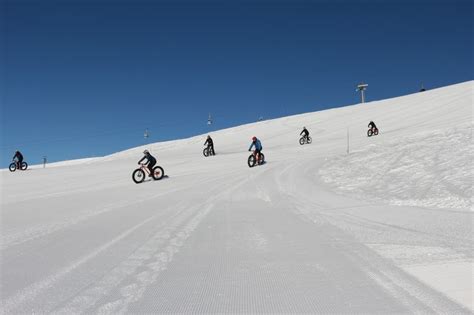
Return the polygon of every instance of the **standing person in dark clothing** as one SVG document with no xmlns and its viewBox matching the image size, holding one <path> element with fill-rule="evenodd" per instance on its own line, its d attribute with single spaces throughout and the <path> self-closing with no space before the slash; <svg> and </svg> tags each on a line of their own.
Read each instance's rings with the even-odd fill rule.
<svg viewBox="0 0 474 315">
<path fill-rule="evenodd" d="M 13 162 L 14 160 L 17 164 L 17 168 L 20 169 L 21 169 L 21 165 L 23 161 L 23 156 L 20 151 L 17 150 L 15 153 L 15 154 L 13 158 Z"/>
<path fill-rule="evenodd" d="M 307 140 L 309 136 L 309 131 L 305 128 L 307 127 L 303 127 L 303 129 L 301 133 L 299 134 L 302 135 L 304 134 L 304 136 Z"/>
<path fill-rule="evenodd" d="M 208 135 L 206 140 L 204 144 L 205 145 L 207 145 L 207 149 L 208 149 L 210 155 L 215 155 L 214 147 L 212 138 Z"/>
<path fill-rule="evenodd" d="M 153 172 L 153 168 L 156 164 L 156 158 L 151 155 L 148 150 L 144 150 L 143 154 L 146 155 L 137 163 L 140 164 L 146 159 L 148 161 L 144 164 L 147 164 L 147 168 L 148 168 L 150 172 L 149 177 L 152 177 Z"/>
</svg>

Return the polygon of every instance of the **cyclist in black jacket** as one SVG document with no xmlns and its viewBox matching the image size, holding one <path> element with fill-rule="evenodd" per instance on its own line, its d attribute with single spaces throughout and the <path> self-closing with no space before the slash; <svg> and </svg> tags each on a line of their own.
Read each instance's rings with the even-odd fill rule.
<svg viewBox="0 0 474 315">
<path fill-rule="evenodd" d="M 299 134 L 302 135 L 304 134 L 304 136 L 307 140 L 309 136 L 309 131 L 305 128 L 307 127 L 303 127 L 303 129 L 301 133 Z"/>
<path fill-rule="evenodd" d="M 21 165 L 23 161 L 23 156 L 20 151 L 17 150 L 15 153 L 14 158 L 13 156 L 13 161 L 16 161 L 17 165 L 17 168 L 20 169 L 21 169 Z"/>
<path fill-rule="evenodd" d="M 206 140 L 204 144 L 205 146 L 206 144 L 210 155 L 215 155 L 214 147 L 212 138 L 208 135 Z"/>
<path fill-rule="evenodd" d="M 378 128 L 376 127 L 375 123 L 372 121 L 371 120 L 368 126 L 369 129 L 374 129 L 374 130 Z"/>
<path fill-rule="evenodd" d="M 153 172 L 153 168 L 156 164 L 156 158 L 151 155 L 148 150 L 144 150 L 143 154 L 146 155 L 137 163 L 140 164 L 146 159 L 148 161 L 144 164 L 147 164 L 147 166 L 150 172 L 149 177 L 152 177 Z"/>
</svg>

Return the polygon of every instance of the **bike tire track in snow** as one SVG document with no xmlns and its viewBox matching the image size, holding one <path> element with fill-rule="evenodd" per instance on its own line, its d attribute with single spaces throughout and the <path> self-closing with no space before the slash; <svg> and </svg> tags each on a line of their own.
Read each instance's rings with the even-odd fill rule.
<svg viewBox="0 0 474 315">
<path fill-rule="evenodd" d="M 118 289 L 123 298 L 100 306 L 97 312 L 100 314 L 123 314 L 127 312 L 128 305 L 139 300 L 143 295 L 146 289 L 157 280 L 163 270 L 166 270 L 168 265 L 173 259 L 176 253 L 178 253 L 186 240 L 196 228 L 205 216 L 209 213 L 212 208 L 212 205 L 208 205 L 203 208 L 179 231 L 175 237 L 170 240 L 168 245 L 161 251 L 153 256 L 153 260 L 145 265 L 146 270 L 138 273 L 133 281 L 134 282 Z M 150 244 L 145 244 L 145 246 L 151 246 L 155 240 L 155 238 L 151 240 Z M 67 313 L 71 313 L 68 308 Z"/>
<path fill-rule="evenodd" d="M 159 214 L 155 215 L 143 221 L 122 233 L 118 236 L 66 267 L 62 269 L 58 272 L 50 276 L 23 289 L 12 297 L 3 302 L 2 311 L 5 314 L 9 314 L 16 308 L 26 301 L 32 300 L 41 292 L 51 287 L 65 276 L 101 253 L 108 249 L 121 240 L 125 238 L 149 222 L 156 218 Z"/>
<path fill-rule="evenodd" d="M 68 228 L 72 226 L 93 218 L 96 216 L 101 215 L 114 210 L 127 207 L 159 197 L 160 196 L 153 196 L 139 201 L 111 203 L 105 206 L 101 206 L 98 211 L 90 211 L 80 216 L 59 222 L 39 226 L 28 229 L 23 232 L 10 234 L 2 237 L 2 240 L 0 250 L 4 250 L 14 246 L 22 244 Z"/>
<path fill-rule="evenodd" d="M 49 224 L 45 224 L 29 228 L 20 232 L 12 233 L 8 234 L 2 233 L 0 240 L 0 250 L 4 250 L 14 246 L 38 239 L 56 232 L 67 229 L 74 225 L 78 224 L 91 219 L 95 217 L 118 209 L 127 207 L 152 200 L 166 195 L 175 192 L 193 188 L 194 184 L 188 185 L 170 191 L 166 191 L 144 198 L 127 202 L 117 202 L 98 207 L 99 210 L 86 211 L 83 215 L 58 222 L 54 222 Z M 200 182 L 200 186 L 205 184 L 216 180 L 214 177 Z"/>
<path fill-rule="evenodd" d="M 184 208 L 168 222 L 167 220 L 165 229 L 157 233 L 142 246 L 137 249 L 134 253 L 109 272 L 99 282 L 94 284 L 83 292 L 76 296 L 65 306 L 53 313 L 62 314 L 72 314 L 83 313 L 95 305 L 95 303 L 105 296 L 112 290 L 116 288 L 125 278 L 134 274 L 134 272 L 142 266 L 144 262 L 154 257 L 156 252 L 162 247 L 183 221 L 187 219 L 190 213 L 194 212 L 197 208 Z"/>
<path fill-rule="evenodd" d="M 112 270 L 99 281 L 74 298 L 65 306 L 53 312 L 60 314 L 76 314 L 86 312 L 93 308 L 100 299 L 105 297 L 113 290 L 118 290 L 121 298 L 99 306 L 97 312 L 101 314 L 110 314 L 125 313 L 129 304 L 138 300 L 143 294 L 148 286 L 155 282 L 161 273 L 173 259 L 174 255 L 178 252 L 180 248 L 206 215 L 211 211 L 213 202 L 222 195 L 228 193 L 235 186 L 231 184 L 225 184 L 231 188 L 223 189 L 221 185 L 217 194 L 197 206 L 186 208 L 171 222 L 167 224 L 164 230 L 157 233 L 134 253 Z M 132 276 L 132 280 L 121 286 L 120 283 Z M 139 269 L 146 269 L 137 274 L 133 274 Z"/>
<path fill-rule="evenodd" d="M 148 223 L 161 216 L 161 213 L 157 213 L 134 226 L 108 242 L 72 263 L 58 272 L 44 279 L 32 284 L 16 293 L 14 296 L 4 300 L 2 307 L 2 312 L 9 313 L 13 310 L 21 306 L 22 304 L 32 300 L 41 293 L 52 287 L 57 282 L 72 272 L 110 248 Z M 179 193 L 184 190 L 192 188 L 192 185 L 188 185 L 179 189 L 175 189 L 171 192 L 169 191 L 162 194 L 158 194 L 138 201 L 131 202 L 128 206 L 145 202 L 161 197 L 170 193 Z M 206 183 L 216 181 L 221 176 L 209 179 L 203 182 Z M 177 215 L 180 214 L 187 209 L 183 208 Z M 163 226 L 170 220 L 166 220 L 165 223 L 159 225 Z M 85 217 L 82 221 L 87 219 L 90 217 Z M 108 211 L 113 210 L 113 208 L 106 210 Z M 234 175 L 234 172 L 229 173 Z M 92 216 L 96 216 L 93 213 Z M 78 222 L 73 223 L 77 224 Z"/>
<path fill-rule="evenodd" d="M 354 297 L 364 296 L 356 289 L 358 285 L 367 287 L 366 293 L 376 293 L 378 288 L 370 278 L 359 273 L 354 277 L 355 284 L 351 286 L 351 293 L 340 292 L 340 287 L 344 285 L 344 276 L 340 273 L 349 274 L 343 267 L 347 267 L 347 262 L 334 262 L 326 257 L 341 258 L 341 252 L 333 250 L 329 239 L 323 243 L 312 244 L 313 237 L 327 239 L 325 232 L 315 228 L 309 223 L 303 222 L 288 209 L 285 200 L 271 189 L 264 192 L 271 199 L 271 203 L 260 197 L 259 190 L 273 186 L 265 179 L 273 174 L 271 173 L 252 179 L 245 189 L 237 191 L 229 198 L 219 200 L 215 207 L 221 211 L 213 211 L 204 225 L 209 228 L 199 229 L 193 239 L 193 243 L 187 244 L 180 257 L 163 276 L 162 281 L 149 289 L 146 296 L 128 309 L 135 313 L 254 313 L 258 312 L 309 313 L 332 313 L 350 310 L 350 302 L 343 301 L 338 304 L 337 300 L 345 296 Z M 383 298 L 389 305 L 367 306 L 371 310 L 403 310 L 396 301 L 385 294 L 377 294 L 378 298 Z M 193 244 L 201 245 L 203 240 L 208 241 L 206 248 L 209 252 L 197 253 L 193 252 Z M 319 297 L 325 285 L 331 286 L 330 296 L 326 298 Z M 310 269 L 321 260 L 328 269 L 315 271 Z M 196 264 L 188 269 L 187 262 L 196 253 Z M 240 199 L 247 200 L 245 209 L 234 208 L 236 202 L 241 206 Z M 360 310 L 364 309 L 364 305 L 359 302 L 356 306 Z M 286 233 L 285 224 L 293 233 Z M 221 224 L 224 222 L 230 223 L 229 227 Z M 369 300 L 369 294 L 365 294 L 364 299 Z M 223 211 L 226 206 L 229 210 Z"/>
</svg>

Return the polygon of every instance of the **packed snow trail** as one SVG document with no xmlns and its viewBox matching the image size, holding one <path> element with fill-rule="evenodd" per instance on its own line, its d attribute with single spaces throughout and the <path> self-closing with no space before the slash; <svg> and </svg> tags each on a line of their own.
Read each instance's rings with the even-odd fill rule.
<svg viewBox="0 0 474 315">
<path fill-rule="evenodd" d="M 247 183 L 239 193 L 232 193 L 214 206 L 213 215 L 207 217 L 193 239 L 184 247 L 179 255 L 184 257 L 171 266 L 160 282 L 152 286 L 144 300 L 127 308 L 132 313 L 150 313 L 156 308 L 171 313 L 256 313 L 268 312 L 301 313 L 364 313 L 449 312 L 462 312 L 463 309 L 409 277 L 386 262 L 375 253 L 361 244 L 357 245 L 354 240 L 324 219 L 310 221 L 300 215 L 304 210 L 296 195 L 287 195 L 273 189 L 282 181 L 278 179 L 296 170 L 275 165 L 276 169 L 266 170 L 259 175 L 258 180 Z M 389 292 L 380 289 L 381 285 L 389 287 Z M 112 314 L 118 309 L 111 309 Z M 279 167 L 285 171 L 280 173 Z M 239 209 L 234 208 L 239 203 Z"/>
<path fill-rule="evenodd" d="M 46 313 L 68 314 L 87 313 L 391 313 L 439 313 L 460 314 L 472 312 L 472 258 L 473 252 L 472 167 L 472 82 L 394 99 L 246 125 L 213 133 L 217 155 L 206 159 L 202 155 L 203 136 L 147 146 L 165 171 L 166 179 L 135 185 L 130 176 L 144 147 L 82 162 L 63 163 L 44 169 L 38 167 L 19 173 L 1 172 L 1 314 Z M 267 164 L 250 169 L 246 164 L 250 139 L 254 134 L 262 140 Z M 300 146 L 297 141 L 303 124 L 312 132 L 313 144 Z M 382 132 L 379 136 L 367 139 L 365 125 L 373 119 Z M 383 176 L 365 177 L 365 173 L 383 169 Z M 351 155 L 345 154 L 349 127 Z M 364 155 L 374 163 L 364 165 Z M 447 280 L 426 275 L 428 271 Z M 453 284 L 448 279 L 462 279 Z M 467 172 L 458 171 L 463 165 Z"/>
</svg>

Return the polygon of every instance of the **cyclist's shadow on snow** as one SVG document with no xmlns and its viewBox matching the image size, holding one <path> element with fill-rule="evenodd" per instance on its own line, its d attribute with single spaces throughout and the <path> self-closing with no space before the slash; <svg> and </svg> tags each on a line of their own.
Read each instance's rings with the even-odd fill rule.
<svg viewBox="0 0 474 315">
<path fill-rule="evenodd" d="M 159 182 L 163 180 L 168 179 L 169 177 L 168 175 L 164 175 L 161 179 L 157 180 L 154 179 L 150 177 L 143 181 L 143 183 L 152 182 Z"/>
</svg>

